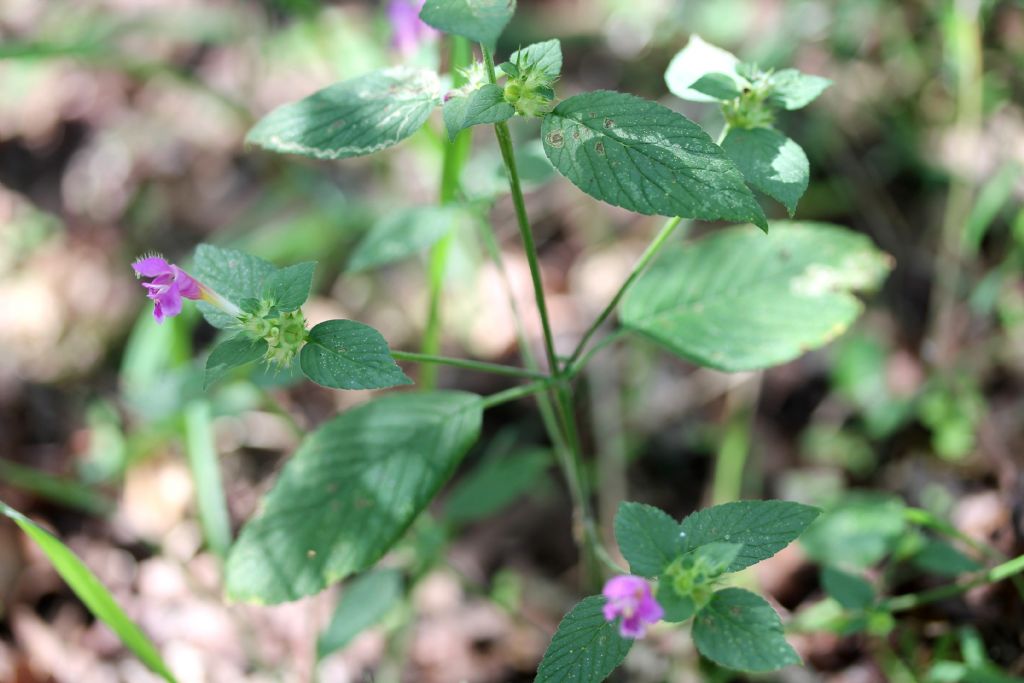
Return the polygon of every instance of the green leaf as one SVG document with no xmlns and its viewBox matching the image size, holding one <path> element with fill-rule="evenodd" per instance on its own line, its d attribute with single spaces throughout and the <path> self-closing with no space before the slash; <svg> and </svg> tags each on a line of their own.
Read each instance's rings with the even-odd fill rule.
<svg viewBox="0 0 1024 683">
<path fill-rule="evenodd" d="M 693 623 L 692 635 L 694 643 L 701 654 L 719 665 L 732 669 L 752 672 L 777 670 L 787 666 L 801 663 L 801 659 L 785 639 L 780 619 L 770 605 L 760 596 L 740 588 L 727 588 L 715 593 L 710 601 L 697 615 Z"/>
<path fill-rule="evenodd" d="M 741 95 L 741 91 L 734 76 L 716 72 L 706 74 L 702 76 L 690 86 L 690 89 L 706 95 L 716 100 L 723 101 L 733 100 Z"/>
<path fill-rule="evenodd" d="M 417 206 L 389 212 L 374 224 L 355 250 L 348 263 L 348 272 L 364 271 L 404 259 L 430 247 L 458 226 L 468 224 L 472 217 L 465 209 L 451 206 Z"/>
<path fill-rule="evenodd" d="M 245 334 L 241 334 L 233 338 L 223 342 L 214 347 L 207 359 L 204 378 L 204 391 L 221 379 L 232 369 L 254 362 L 264 357 L 268 349 L 268 343 L 263 339 L 253 339 Z"/>
<path fill-rule="evenodd" d="M 260 512 L 245 525 L 229 556 L 226 568 L 228 595 L 234 599 L 260 603 L 278 603 L 311 595 L 352 573 L 368 569 L 388 551 L 439 490 L 480 434 L 483 407 L 479 396 L 462 392 L 393 393 L 350 410 L 329 421 L 305 439 L 261 504 Z"/>
<path fill-rule="evenodd" d="M 443 116 L 449 139 L 453 140 L 460 131 L 471 126 L 505 121 L 515 115 L 515 108 L 504 99 L 504 88 L 493 84 L 485 84 L 466 95 L 456 95 L 444 103 Z"/>
<path fill-rule="evenodd" d="M 862 577 L 831 567 L 826 567 L 822 570 L 821 579 L 825 592 L 845 608 L 853 610 L 862 610 L 868 607 L 875 601 L 875 591 L 871 584 Z"/>
<path fill-rule="evenodd" d="M 532 67 L 538 68 L 546 75 L 553 80 L 560 76 L 563 60 L 560 41 L 556 39 L 531 44 L 512 53 L 509 60 L 512 64 L 521 64 L 527 68 Z"/>
<path fill-rule="evenodd" d="M 10 519 L 33 540 L 47 557 L 57 572 L 94 616 L 104 622 L 120 639 L 146 666 L 169 682 L 174 683 L 175 678 L 161 658 L 158 650 L 135 623 L 129 619 L 106 588 L 79 558 L 56 537 L 19 512 L 0 501 L 0 513 Z"/>
<path fill-rule="evenodd" d="M 304 262 L 276 270 L 268 275 L 264 281 L 262 288 L 262 298 L 270 300 L 278 310 L 284 312 L 297 310 L 305 303 L 309 296 L 316 264 L 315 262 Z"/>
<path fill-rule="evenodd" d="M 733 572 L 738 571 L 772 556 L 798 537 L 821 512 L 816 508 L 794 502 L 775 500 L 760 501 L 742 501 L 723 504 L 695 512 L 684 519 L 681 524 L 688 550 L 692 550 L 711 543 L 723 542 L 743 545 L 726 571 Z"/>
<path fill-rule="evenodd" d="M 742 85 L 738 76 L 734 76 L 736 67 L 739 61 L 735 55 L 723 49 L 707 43 L 697 35 L 693 35 L 686 46 L 672 59 L 665 73 L 665 80 L 670 92 L 682 99 L 701 102 L 713 102 L 719 99 L 691 87 L 702 77 L 711 73 L 720 73 L 734 79 L 738 88 Z"/>
<path fill-rule="evenodd" d="M 396 144 L 419 130 L 440 101 L 440 84 L 436 74 L 430 71 L 405 67 L 394 67 L 377 71 L 329 86 L 297 102 L 282 105 L 260 120 L 246 137 L 246 142 L 274 152 L 299 155 L 322 159 L 338 159 L 370 154 Z"/>
<path fill-rule="evenodd" d="M 665 575 L 659 578 L 656 598 L 664 611 L 663 621 L 674 623 L 678 623 L 686 620 L 693 616 L 696 610 L 696 604 L 691 596 L 682 596 L 673 589 L 673 577 Z"/>
<path fill-rule="evenodd" d="M 615 622 L 606 621 L 602 612 L 606 600 L 601 596 L 590 596 L 581 601 L 564 617 L 542 659 L 534 683 L 561 683 L 565 681 L 576 683 L 598 683 L 606 679 L 627 655 L 633 642 L 620 636 Z"/>
<path fill-rule="evenodd" d="M 444 506 L 444 516 L 447 521 L 457 524 L 463 524 L 491 516 L 535 489 L 551 462 L 551 454 L 545 450 L 532 450 L 527 452 L 512 453 L 490 458 L 479 465 L 455 487 Z"/>
<path fill-rule="evenodd" d="M 680 524 L 669 515 L 656 507 L 633 502 L 622 502 L 619 507 L 614 522 L 615 536 L 621 552 L 629 563 L 631 572 L 644 577 L 655 577 L 662 573 L 683 551 L 683 545 Z"/>
<path fill-rule="evenodd" d="M 903 503 L 898 499 L 890 496 L 871 494 L 851 494 L 832 509 L 827 510 L 807 531 L 800 540 L 807 554 L 821 564 L 856 568 L 870 567 L 883 559 L 894 547 L 906 528 Z"/>
<path fill-rule="evenodd" d="M 673 352 L 699 365 L 726 371 L 754 370 L 785 363 L 843 333 L 862 311 L 864 305 L 850 292 L 877 287 L 892 266 L 890 257 L 876 249 L 868 237 L 828 224 L 776 222 L 768 236 L 743 226 L 718 231 L 687 245 L 667 248 L 624 298 L 620 315 L 624 325 L 655 340 Z"/>
<path fill-rule="evenodd" d="M 723 152 L 697 124 L 662 105 L 627 94 L 607 91 L 597 91 L 574 96 L 560 103 L 543 119 L 542 136 L 545 151 L 555 168 L 586 193 L 605 202 L 641 213 L 715 220 L 749 221 L 768 229 L 765 216 L 739 171 Z"/>
<path fill-rule="evenodd" d="M 235 305 L 240 307 L 245 299 L 258 299 L 261 293 L 264 280 L 276 269 L 272 264 L 264 260 L 235 249 L 228 249 L 206 244 L 200 244 L 195 251 L 193 275 L 201 282 Z M 236 319 L 204 301 L 198 301 L 198 307 L 210 324 L 219 328 L 225 328 L 234 324 Z"/>
<path fill-rule="evenodd" d="M 788 110 L 799 109 L 806 106 L 815 99 L 833 83 L 830 79 L 802 73 L 795 69 L 783 69 L 772 74 L 769 81 L 772 91 L 768 100 Z"/>
<path fill-rule="evenodd" d="M 463 36 L 481 44 L 493 51 L 496 43 L 515 11 L 516 5 L 515 0 L 426 0 L 419 17 L 426 23 L 446 33 Z"/>
<path fill-rule="evenodd" d="M 956 576 L 981 569 L 981 565 L 946 542 L 935 539 L 928 539 L 923 548 L 911 558 L 912 563 L 918 568 L 924 571 L 941 576 Z"/>
<path fill-rule="evenodd" d="M 326 630 L 320 634 L 317 645 L 317 654 L 321 659 L 334 652 L 343 648 L 364 630 L 376 624 L 401 600 L 403 593 L 402 573 L 394 569 L 379 569 L 361 575 L 344 588 L 340 601 Z"/>
<path fill-rule="evenodd" d="M 303 372 L 309 379 L 323 386 L 338 389 L 377 389 L 413 383 L 402 371 L 391 356 L 386 342 L 380 333 L 372 327 L 350 320 L 330 320 L 317 325 L 310 330 L 307 343 L 300 352 L 300 365 Z"/>
<path fill-rule="evenodd" d="M 773 129 L 765 128 L 744 129 L 732 128 L 722 143 L 722 148 L 743 174 L 748 184 L 783 204 L 791 217 L 795 213 L 798 201 L 807 189 L 810 172 L 809 162 L 802 148 L 791 139 Z"/>
</svg>

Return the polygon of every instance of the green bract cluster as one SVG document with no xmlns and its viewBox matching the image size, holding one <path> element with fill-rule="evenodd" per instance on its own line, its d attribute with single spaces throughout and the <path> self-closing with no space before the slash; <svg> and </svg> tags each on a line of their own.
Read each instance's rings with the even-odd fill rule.
<svg viewBox="0 0 1024 683">
<path fill-rule="evenodd" d="M 720 103 L 726 126 L 721 143 L 722 148 L 743 174 L 749 185 L 783 204 L 792 217 L 798 201 L 806 190 L 809 178 L 809 163 L 802 147 L 773 127 L 777 111 L 800 109 L 815 100 L 831 83 L 828 79 L 802 73 L 794 69 L 763 70 L 756 65 L 742 62 L 733 54 L 693 36 L 685 48 L 674 57 L 664 76 L 670 91 L 680 98 L 693 101 Z"/>
<path fill-rule="evenodd" d="M 816 508 L 785 501 L 744 501 L 716 506 L 694 513 L 679 522 L 658 508 L 634 502 L 622 503 L 615 518 L 615 536 L 633 574 L 657 580 L 657 598 L 665 611 L 664 621 L 680 622 L 693 618 L 693 641 L 702 654 L 722 666 L 745 671 L 770 671 L 801 662 L 799 657 L 785 639 L 779 617 L 764 599 L 746 590 L 721 586 L 726 576 L 772 556 L 798 537 L 820 514 Z M 596 596 L 583 600 L 562 621 L 540 666 L 536 682 L 598 681 L 607 676 L 627 655 L 633 641 L 622 638 L 606 621 L 598 618 L 603 600 Z"/>
<path fill-rule="evenodd" d="M 343 389 L 363 389 L 382 388 L 411 383 L 394 361 L 382 336 L 371 327 L 350 320 L 332 320 L 321 323 L 308 330 L 301 306 L 309 297 L 316 263 L 306 262 L 280 269 L 261 259 L 236 250 L 200 244 L 195 253 L 195 273 L 198 278 L 242 310 L 237 319 L 204 302 L 198 305 L 211 324 L 233 335 L 213 348 L 207 360 L 205 385 L 209 386 L 236 368 L 263 363 L 278 369 L 288 368 L 298 358 L 301 370 L 310 380 L 327 387 Z"/>
</svg>

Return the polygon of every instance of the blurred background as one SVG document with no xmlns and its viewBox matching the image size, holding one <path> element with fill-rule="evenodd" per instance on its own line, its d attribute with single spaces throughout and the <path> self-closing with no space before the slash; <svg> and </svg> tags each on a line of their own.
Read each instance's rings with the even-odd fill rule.
<svg viewBox="0 0 1024 683">
<path fill-rule="evenodd" d="M 303 433 L 367 396 L 266 376 L 240 377 L 204 394 L 200 367 L 214 331 L 190 313 L 158 327 L 128 265 L 142 252 L 158 251 L 183 264 L 200 241 L 241 248 L 281 265 L 312 258 L 320 262 L 307 319 L 352 318 L 374 325 L 398 349 L 417 350 L 426 312 L 425 258 L 418 256 L 371 271 L 350 272 L 347 260 L 366 231 L 401 207 L 434 203 L 444 139 L 439 113 L 421 133 L 381 155 L 326 164 L 245 149 L 243 134 L 266 111 L 336 81 L 399 62 L 441 67 L 436 35 L 399 40 L 385 3 L 302 0 L 0 0 L 0 498 L 56 531 L 87 563 L 155 642 L 181 681 L 321 681 L 529 682 L 556 623 L 580 594 L 570 507 L 531 404 L 521 401 L 488 413 L 485 440 L 387 563 L 399 571 L 371 591 L 386 603 L 330 623 L 345 586 L 293 604 L 264 608 L 224 603 L 218 549 L 197 518 L 205 495 L 228 509 L 228 531 L 238 531 Z M 823 591 L 818 570 L 840 555 L 889 593 L 923 590 L 991 558 L 1021 554 L 1024 510 L 1024 2 L 974 0 L 521 0 L 497 56 L 535 41 L 559 37 L 566 60 L 558 96 L 606 87 L 661 101 L 717 133 L 723 123 L 717 108 L 673 99 L 662 80 L 668 62 L 693 33 L 764 66 L 794 67 L 835 81 L 809 109 L 784 115 L 778 126 L 807 150 L 813 176 L 796 218 L 833 222 L 867 234 L 896 259 L 896 268 L 855 328 L 823 350 L 762 374 L 725 375 L 695 368 L 642 341 L 601 353 L 582 378 L 580 407 L 606 534 L 617 503 L 624 498 L 654 503 L 677 515 L 736 498 L 782 497 L 832 509 L 823 528 L 743 579 L 763 590 L 782 615 L 807 666 L 758 679 L 788 681 L 1012 681 L 1024 676 L 1024 594 L 1005 582 L 887 620 L 851 621 Z M 661 222 L 597 203 L 554 174 L 539 148 L 537 121 L 515 121 L 514 129 L 560 348 L 567 352 L 614 291 Z M 0 523 L 0 681 L 79 683 L 156 680 L 70 592 L 34 545 L 6 520 Z M 516 332 L 490 248 L 500 249 L 531 340 L 539 344 L 527 271 L 491 130 L 479 126 L 463 186 L 467 199 L 489 210 L 498 244 L 490 244 L 472 220 L 458 229 L 443 303 L 445 352 L 516 364 Z M 740 680 L 699 661 L 685 631 L 663 629 L 636 646 L 619 681 Z M 440 385 L 487 393 L 507 386 L 490 377 L 443 368 Z M 946 544 L 907 519 L 909 507 L 952 526 L 961 540 Z M 224 487 L 211 489 L 194 465 L 205 457 L 218 464 Z"/>
</svg>

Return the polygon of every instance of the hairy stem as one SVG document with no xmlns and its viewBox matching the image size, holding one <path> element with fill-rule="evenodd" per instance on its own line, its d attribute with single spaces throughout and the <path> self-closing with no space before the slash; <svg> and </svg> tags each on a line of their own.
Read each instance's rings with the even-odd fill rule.
<svg viewBox="0 0 1024 683">
<path fill-rule="evenodd" d="M 982 572 L 965 582 L 952 584 L 912 594 L 897 596 L 884 601 L 879 605 L 879 609 L 891 612 L 898 612 L 911 610 L 917 607 L 960 595 L 975 587 L 1012 578 L 1024 572 L 1024 554 Z"/>
<path fill-rule="evenodd" d="M 536 394 L 547 389 L 549 385 L 549 380 L 538 380 L 525 385 L 515 387 L 492 394 L 484 398 L 482 402 L 484 408 L 488 409 L 501 404 Z"/>
<path fill-rule="evenodd" d="M 555 352 L 553 338 L 541 276 L 538 255 L 527 213 L 512 144 L 510 130 L 505 122 L 495 123 L 495 131 L 502 157 L 508 176 L 517 223 L 529 266 L 534 293 L 543 330 L 545 349 L 550 371 L 557 376 L 559 366 Z M 488 78 L 493 85 L 496 81 L 496 76 L 493 59 L 488 49 L 483 48 L 483 52 Z"/>
<path fill-rule="evenodd" d="M 961 280 L 963 256 L 962 235 L 972 208 L 975 193 L 971 182 L 961 175 L 954 175 L 946 204 L 935 265 L 931 297 L 931 318 L 928 339 L 931 343 L 928 355 L 939 369 L 948 369 L 956 361 L 958 288 Z M 962 135 L 969 136 L 977 133 L 982 116 L 983 79 L 982 29 L 979 3 L 957 0 L 951 4 L 947 51 L 952 53 L 956 82 L 956 116 L 953 125 Z"/>
<path fill-rule="evenodd" d="M 612 314 L 625 294 L 644 271 L 649 263 L 662 247 L 668 238 L 675 230 L 682 220 L 679 216 L 667 221 L 640 257 L 627 278 L 608 304 L 583 335 L 575 350 L 563 366 L 566 370 L 571 369 L 583 353 L 590 340 L 602 325 Z"/>
<path fill-rule="evenodd" d="M 535 299 L 543 331 L 546 358 L 553 383 L 554 405 L 568 449 L 562 463 L 574 504 L 583 553 L 583 562 L 588 584 L 600 580 L 599 563 L 601 559 L 600 542 L 590 505 L 588 488 L 582 465 L 582 448 L 571 394 L 567 385 L 562 381 L 559 363 L 555 351 L 552 331 L 541 276 L 538 253 L 527 214 L 509 129 L 505 122 L 495 123 L 495 131 L 508 177 L 519 230 L 530 270 Z M 496 83 L 496 76 L 492 54 L 487 48 L 482 47 L 486 71 L 490 83 Z"/>
<path fill-rule="evenodd" d="M 467 369 L 491 374 L 531 379 L 547 379 L 548 375 L 542 372 L 511 366 L 481 361 L 411 352 L 393 350 L 390 355 L 396 360 L 420 363 L 426 365 L 442 365 Z"/>
</svg>

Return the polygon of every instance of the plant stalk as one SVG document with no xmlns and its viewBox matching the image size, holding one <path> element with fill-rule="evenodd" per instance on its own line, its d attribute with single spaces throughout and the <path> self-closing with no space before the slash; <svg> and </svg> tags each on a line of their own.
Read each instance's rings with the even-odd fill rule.
<svg viewBox="0 0 1024 683">
<path fill-rule="evenodd" d="M 584 569 L 587 583 L 599 583 L 601 575 L 600 566 L 602 549 L 590 505 L 588 487 L 583 472 L 581 443 L 571 395 L 567 385 L 561 381 L 560 367 L 555 350 L 552 331 L 542 281 L 538 254 L 527 214 L 509 129 L 505 122 L 497 122 L 494 127 L 508 177 L 519 230 L 530 270 L 535 299 L 543 331 L 545 352 L 553 384 L 554 404 L 568 448 L 562 463 L 574 503 L 582 549 Z M 485 66 L 489 82 L 497 83 L 493 58 L 489 50 L 482 46 Z"/>
<path fill-rule="evenodd" d="M 547 379 L 548 375 L 542 372 L 523 368 L 475 360 L 449 357 L 412 352 L 393 350 L 390 355 L 396 360 L 420 363 L 426 365 L 442 365 L 478 371 L 491 374 L 529 379 Z"/>
<path fill-rule="evenodd" d="M 644 271 L 649 263 L 662 247 L 668 238 L 675 230 L 682 220 L 679 216 L 667 221 L 653 240 L 648 246 L 638 260 L 627 278 L 608 304 L 586 331 L 572 354 L 562 368 L 566 370 L 571 369 L 583 353 L 590 340 L 602 325 L 612 314 L 625 294 Z"/>
<path fill-rule="evenodd" d="M 422 343 L 422 353 L 429 355 L 438 355 L 441 345 L 441 302 L 449 255 L 454 238 L 454 232 L 449 232 L 430 249 L 428 267 L 428 312 Z M 471 135 L 470 130 L 462 130 L 453 141 L 446 142 L 443 155 L 439 204 L 444 205 L 452 203 L 457 197 L 460 175 L 470 149 Z M 450 40 L 450 65 L 454 87 L 464 84 L 465 78 L 460 69 L 468 66 L 473 58 L 469 40 L 454 35 Z M 437 386 L 437 366 L 426 365 L 420 370 L 419 385 L 424 392 Z"/>
<path fill-rule="evenodd" d="M 973 578 L 963 583 L 956 583 L 912 594 L 896 596 L 884 601 L 879 605 L 879 609 L 892 613 L 911 610 L 918 607 L 962 594 L 978 586 L 990 583 L 994 583 L 1014 577 L 1024 572 L 1024 554 L 980 573 Z"/>
</svg>

